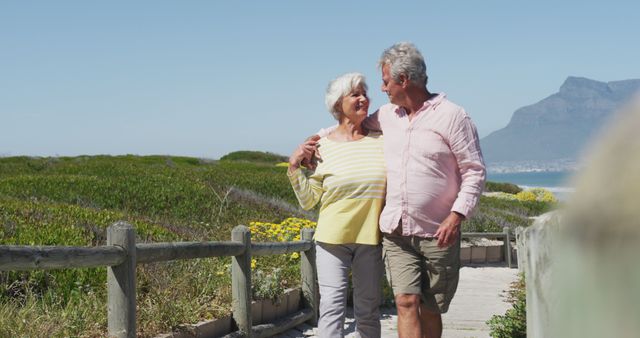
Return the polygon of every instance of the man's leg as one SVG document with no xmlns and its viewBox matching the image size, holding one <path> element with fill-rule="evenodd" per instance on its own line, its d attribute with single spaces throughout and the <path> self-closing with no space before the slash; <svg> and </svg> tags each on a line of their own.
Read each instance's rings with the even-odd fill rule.
<svg viewBox="0 0 640 338">
<path fill-rule="evenodd" d="M 427 338 L 440 338 L 442 335 L 442 321 L 441 314 L 430 311 L 421 303 L 420 310 L 420 315 L 422 327 L 422 337 Z"/>
<path fill-rule="evenodd" d="M 420 338 L 423 336 L 420 312 L 420 295 L 412 294 L 397 294 L 395 298 L 398 316 L 397 324 L 398 328 L 398 336 L 401 338 Z"/>
<path fill-rule="evenodd" d="M 446 248 L 441 248 L 437 246 L 437 240 L 433 239 L 420 239 L 420 250 L 425 258 L 423 269 L 423 275 L 425 278 L 421 308 L 421 320 L 423 324 L 423 337 L 433 338 L 437 338 L 441 337 L 443 328 L 441 314 L 447 312 L 450 302 L 454 295 L 458 284 L 460 262 L 459 259 L 460 241 L 459 240 L 450 247 Z"/>
<path fill-rule="evenodd" d="M 386 271 L 389 283 L 393 289 L 398 313 L 398 333 L 401 338 L 410 337 L 421 338 L 420 307 L 423 281 L 422 280 L 422 255 L 411 245 L 411 237 L 407 237 L 393 234 L 383 234 L 383 248 Z"/>
</svg>

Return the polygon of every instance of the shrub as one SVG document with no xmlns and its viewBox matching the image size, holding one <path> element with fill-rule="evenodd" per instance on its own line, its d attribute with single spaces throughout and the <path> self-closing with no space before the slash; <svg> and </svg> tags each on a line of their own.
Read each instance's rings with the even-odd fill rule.
<svg viewBox="0 0 640 338">
<path fill-rule="evenodd" d="M 252 235 L 252 241 L 274 241 L 278 242 L 295 241 L 300 240 L 300 231 L 304 228 L 315 228 L 317 223 L 309 220 L 297 218 L 288 218 L 278 224 L 265 222 L 251 222 L 249 227 Z"/>
<path fill-rule="evenodd" d="M 252 284 L 252 292 L 254 300 L 268 299 L 275 302 L 279 300 L 279 298 L 284 292 L 285 288 L 282 283 L 282 273 L 280 268 L 275 268 L 270 270 L 270 274 L 261 269 L 253 269 Z"/>
<path fill-rule="evenodd" d="M 517 200 L 516 195 L 514 194 L 503 192 L 496 192 L 492 194 L 491 193 L 491 197 L 503 199 L 512 200 Z"/>
<path fill-rule="evenodd" d="M 264 275 L 264 271 L 277 271 L 278 274 L 277 279 L 280 287 L 284 289 L 291 285 L 297 285 L 300 281 L 300 273 L 299 269 L 300 255 L 298 252 L 288 254 L 257 257 L 252 263 L 252 269 L 256 269 L 261 273 L 254 275 L 253 283 L 255 290 L 256 297 L 264 297 L 265 292 L 263 283 L 272 283 L 268 276 Z M 252 242 L 281 242 L 296 241 L 300 240 L 300 231 L 304 228 L 316 228 L 316 222 L 299 218 L 288 218 L 279 223 L 259 222 L 251 222 L 249 228 L 251 232 Z"/>
<path fill-rule="evenodd" d="M 526 291 L 525 286 L 524 277 L 522 274 L 517 281 L 511 284 L 511 287 L 508 293 L 508 301 L 512 304 L 512 308 L 507 310 L 504 315 L 495 315 L 486 323 L 489 325 L 491 332 L 491 337 L 502 338 L 522 338 L 526 337 Z"/>
<path fill-rule="evenodd" d="M 539 201 L 551 203 L 556 203 L 558 202 L 556 198 L 553 193 L 546 189 L 542 188 L 533 188 L 529 190 L 536 195 L 536 200 Z"/>
<path fill-rule="evenodd" d="M 528 202 L 537 200 L 537 196 L 532 192 L 528 190 L 524 191 L 522 191 L 516 194 L 516 199 L 518 199 L 520 201 Z"/>
<path fill-rule="evenodd" d="M 556 203 L 558 202 L 554 195 L 549 190 L 542 188 L 532 188 L 521 192 L 515 195 L 516 199 L 525 202 L 530 202 L 535 201 L 549 203 Z"/>
<path fill-rule="evenodd" d="M 235 151 L 237 152 L 232 152 L 220 158 L 220 161 L 241 161 L 263 163 L 272 163 L 287 162 L 289 157 L 269 152 L 253 151 Z"/>
<path fill-rule="evenodd" d="M 487 181 L 486 183 L 485 181 L 485 191 L 490 192 L 503 192 L 511 194 L 516 194 L 522 191 L 522 189 L 518 186 L 512 183 L 494 182 Z"/>
</svg>

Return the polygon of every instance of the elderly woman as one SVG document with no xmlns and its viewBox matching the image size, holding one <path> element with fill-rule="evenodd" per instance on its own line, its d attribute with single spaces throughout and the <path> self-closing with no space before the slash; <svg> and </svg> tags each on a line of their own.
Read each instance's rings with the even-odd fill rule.
<svg viewBox="0 0 640 338">
<path fill-rule="evenodd" d="M 305 209 L 312 209 L 319 201 L 321 205 L 315 238 L 316 246 L 316 261 L 320 291 L 320 316 L 318 326 L 319 337 L 344 337 L 343 331 L 349 274 L 351 269 L 354 292 L 354 311 L 357 331 L 361 337 L 380 337 L 379 306 L 380 302 L 382 269 L 380 235 L 378 228 L 379 216 L 384 202 L 385 182 L 382 135 L 364 130 L 361 122 L 368 116 L 369 101 L 364 76 L 358 73 L 347 73 L 330 82 L 325 99 L 326 106 L 340 124 L 326 137 L 316 140 L 309 140 L 298 147 L 290 158 L 288 175 L 300 205 Z M 322 158 L 314 173 L 307 175 L 300 169 L 300 162 L 310 155 L 316 143 L 321 148 Z"/>
</svg>

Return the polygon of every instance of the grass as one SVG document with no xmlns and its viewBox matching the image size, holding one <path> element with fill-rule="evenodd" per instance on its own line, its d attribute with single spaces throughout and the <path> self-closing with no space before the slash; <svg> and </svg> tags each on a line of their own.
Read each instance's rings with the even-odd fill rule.
<svg viewBox="0 0 640 338">
<path fill-rule="evenodd" d="M 485 191 L 490 192 L 503 192 L 512 194 L 516 194 L 522 191 L 522 189 L 518 186 L 514 184 L 510 183 L 496 182 L 486 182 L 485 187 Z"/>
<path fill-rule="evenodd" d="M 512 200 L 483 196 L 481 196 L 479 204 L 473 217 L 462 224 L 462 232 L 501 232 L 504 227 L 509 227 L 514 228 L 520 226 L 530 226 L 533 222 L 531 217 L 536 216 L 551 210 L 554 206 L 553 204 L 539 201 L 524 201 Z"/>
<path fill-rule="evenodd" d="M 264 164 L 203 161 L 191 158 L 158 156 L 139 157 L 133 156 L 83 156 L 68 158 L 39 158 L 17 157 L 0 159 L 0 244 L 93 246 L 106 244 L 105 228 L 118 220 L 126 220 L 134 225 L 140 242 L 176 241 L 229 240 L 231 229 L 238 224 L 248 224 L 253 221 L 276 222 L 291 216 L 309 216 L 290 202 L 295 200 L 285 174 L 286 169 Z M 103 336 L 106 329 L 106 268 L 21 272 L 0 272 L 0 312 L 20 314 L 0 317 L 0 327 L 10 331 L 0 332 L 0 336 Z M 226 315 L 231 308 L 229 270 L 230 257 L 143 265 L 138 267 L 138 324 L 140 336 L 150 336 L 170 330 L 179 324 Z M 291 267 L 284 272 L 292 285 L 299 279 Z M 264 260 L 260 265 L 265 269 L 282 262 Z M 16 321 L 35 324 L 33 329 Z"/>
<path fill-rule="evenodd" d="M 229 240 L 231 229 L 237 225 L 258 222 L 278 224 L 292 216 L 315 220 L 316 212 L 304 212 L 299 208 L 286 176 L 286 168 L 274 166 L 283 158 L 270 155 L 256 158 L 253 153 L 233 155 L 220 161 L 168 156 L 90 156 L 47 158 L 17 157 L 0 158 L 0 244 L 92 246 L 106 244 L 105 228 L 120 219 L 134 224 L 139 242 Z M 0 336 L 101 337 L 106 333 L 106 268 L 19 272 L 0 272 Z M 229 314 L 231 305 L 230 258 L 213 258 L 139 265 L 137 271 L 138 335 L 148 337 L 172 330 L 182 323 L 192 323 Z M 548 204 L 513 201 L 482 197 L 476 217 L 465 223 L 465 231 L 500 231 L 502 226 L 529 225 L 529 218 L 549 208 Z M 256 258 L 256 268 L 267 274 L 279 267 L 281 287 L 291 287 L 299 284 L 299 259 L 286 255 Z"/>
</svg>

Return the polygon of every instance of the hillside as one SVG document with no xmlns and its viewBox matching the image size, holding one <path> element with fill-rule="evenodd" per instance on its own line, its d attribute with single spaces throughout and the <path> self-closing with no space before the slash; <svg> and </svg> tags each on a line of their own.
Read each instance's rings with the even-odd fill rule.
<svg viewBox="0 0 640 338">
<path fill-rule="evenodd" d="M 106 227 L 121 219 L 133 223 L 138 235 L 138 241 L 194 241 L 229 240 L 233 226 L 257 221 L 278 223 L 292 216 L 314 218 L 313 214 L 300 211 L 283 168 L 268 164 L 204 161 L 193 158 L 162 156 L 83 156 L 66 158 L 36 158 L 20 157 L 0 158 L 0 244 L 93 246 L 106 244 Z M 0 272 L 0 336 L 103 336 L 106 329 L 106 268 L 20 272 Z M 167 331 L 181 323 L 197 321 L 228 314 L 231 301 L 228 258 L 207 259 L 150 264 L 138 266 L 139 335 L 149 337 Z M 296 265 L 287 266 L 287 257 L 273 257 L 259 265 L 266 269 L 281 266 L 283 278 L 292 282 L 299 278 Z"/>
<path fill-rule="evenodd" d="M 534 104 L 516 110 L 507 126 L 483 138 L 481 143 L 485 159 L 488 163 L 512 161 L 551 161 L 565 159 L 573 160 L 579 156 L 580 152 L 597 130 L 605 124 L 610 117 L 640 89 L 640 80 L 631 80 L 608 82 L 601 82 L 579 77 L 568 77 L 557 92 Z"/>
<path fill-rule="evenodd" d="M 119 211 L 131 219 L 139 218 L 170 227 L 193 228 L 204 222 L 214 228 L 228 230 L 235 225 L 247 223 L 252 220 L 275 221 L 292 215 L 303 216 L 297 207 L 297 202 L 288 184 L 284 169 L 270 164 L 239 163 L 231 161 L 214 163 L 193 158 L 158 156 L 138 157 L 134 156 L 84 156 L 68 158 L 37 158 L 17 157 L 0 159 L 0 198 L 26 200 L 39 203 L 62 203 L 97 210 Z M 211 232 L 212 238 L 217 239 L 219 232 Z"/>
<path fill-rule="evenodd" d="M 308 221 L 289 218 L 315 219 L 315 212 L 306 213 L 300 210 L 285 173 L 286 168 L 270 163 L 249 162 L 241 156 L 237 160 L 207 161 L 194 158 L 165 156 L 82 156 L 78 157 L 46 158 L 12 157 L 0 159 L 0 244 L 93 246 L 106 244 L 105 228 L 118 220 L 126 220 L 134 225 L 140 241 L 194 241 L 229 240 L 231 229 L 238 224 L 259 224 L 268 230 L 283 225 L 306 225 Z M 0 273 L 0 336 L 103 336 L 106 329 L 106 268 Z M 138 325 L 141 337 L 151 337 L 182 324 L 225 315 L 231 310 L 229 258 L 206 259 L 138 265 Z M 464 231 L 500 231 L 503 226 L 530 225 L 530 217 L 550 209 L 551 204 L 482 197 L 477 215 L 464 224 Z M 282 285 L 295 285 L 299 282 L 298 261 L 286 255 L 256 259 L 257 269 L 270 273 L 279 268 Z M 262 236 L 256 232 L 254 239 L 259 240 Z"/>
</svg>

